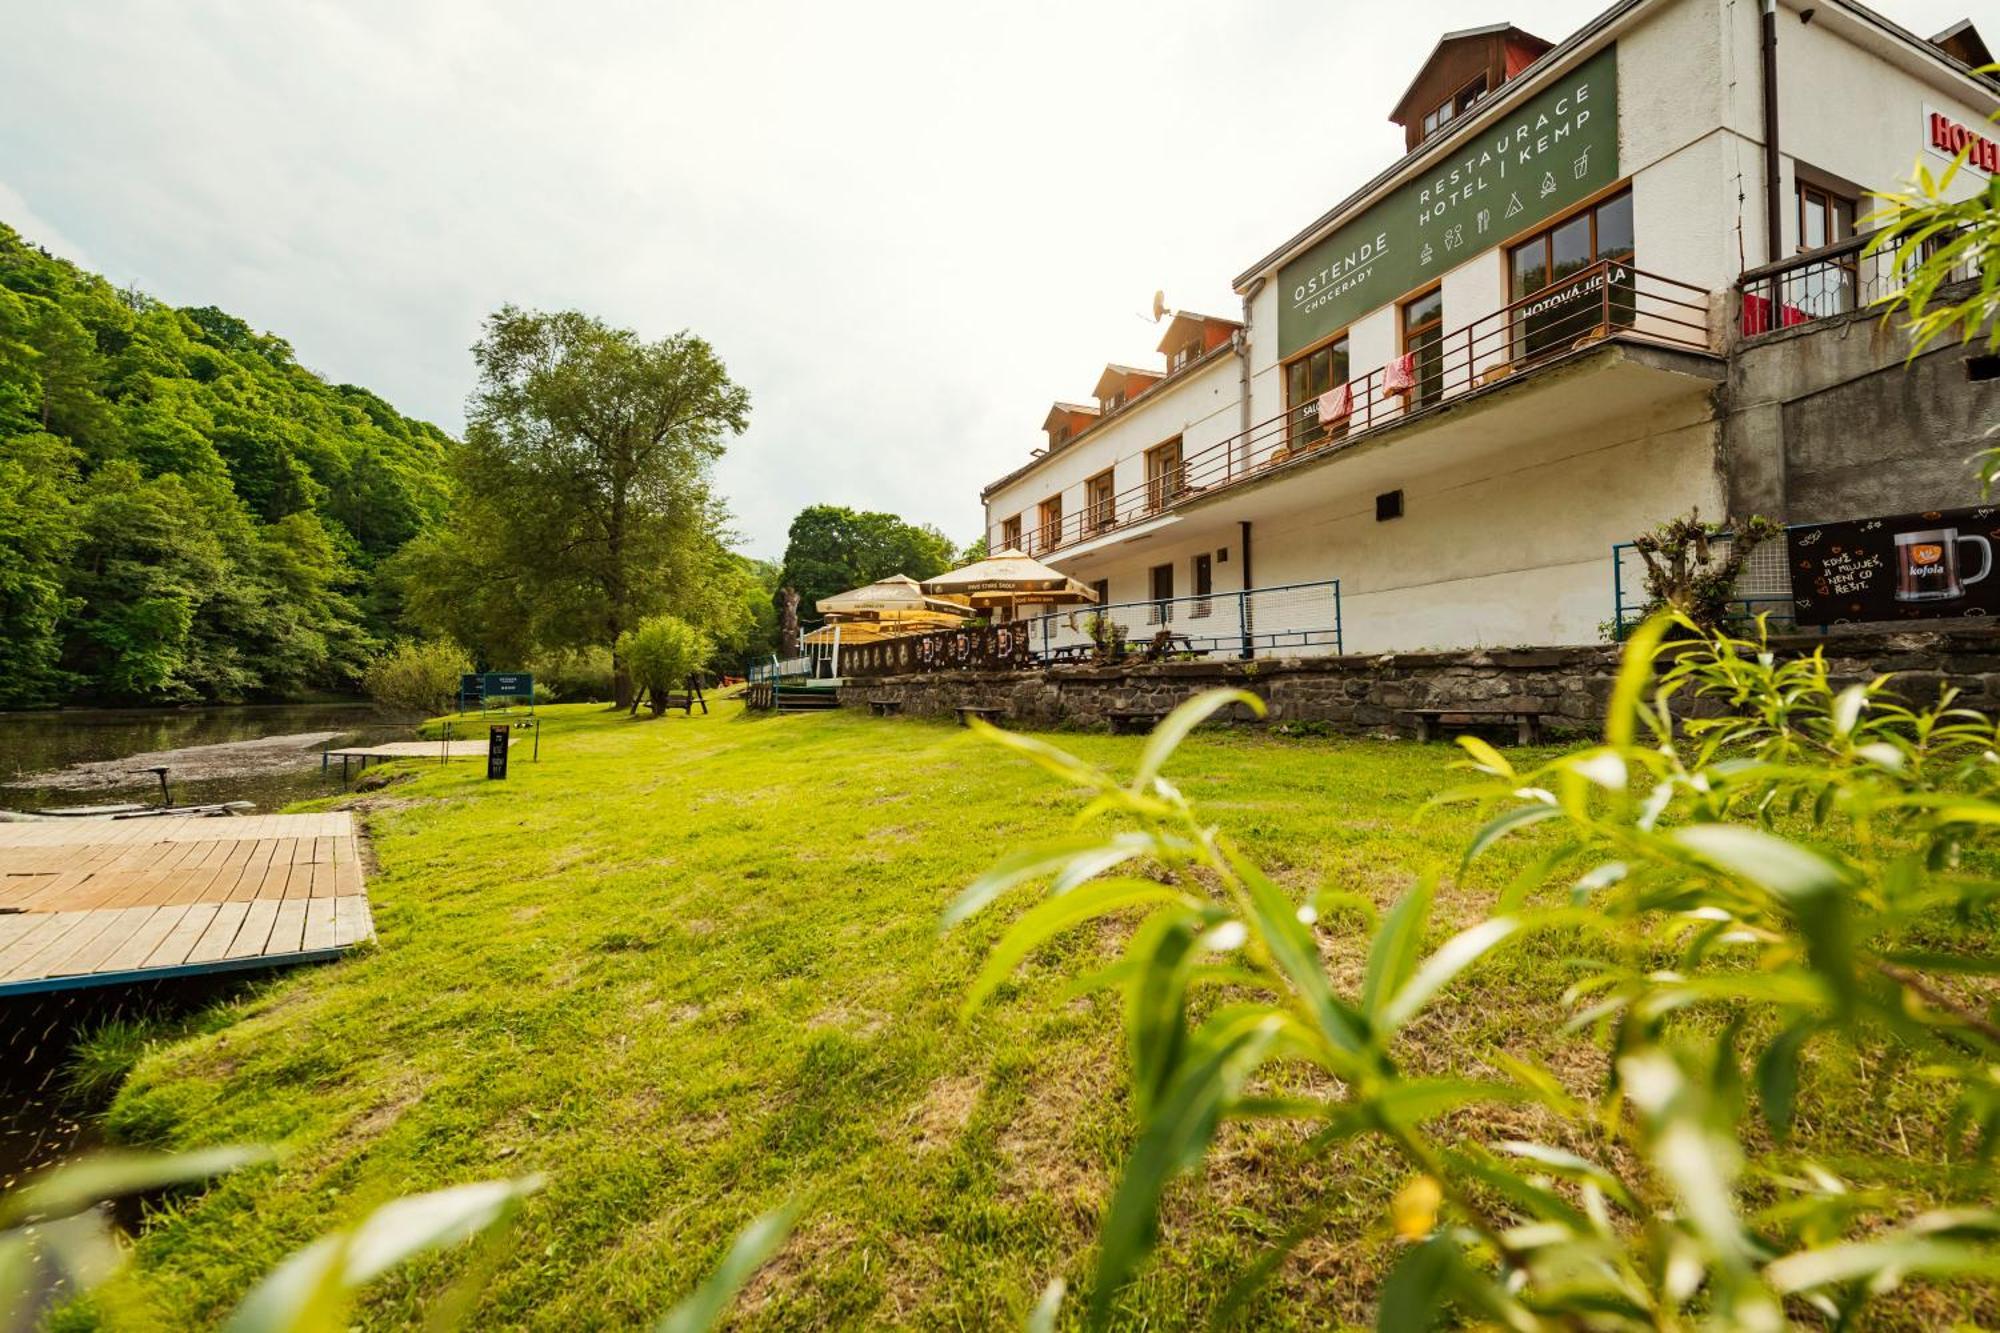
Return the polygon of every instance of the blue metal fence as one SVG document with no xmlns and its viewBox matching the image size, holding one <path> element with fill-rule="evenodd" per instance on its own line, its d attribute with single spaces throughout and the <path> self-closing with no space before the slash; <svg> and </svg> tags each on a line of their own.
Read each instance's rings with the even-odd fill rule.
<svg viewBox="0 0 2000 1333">
<path fill-rule="evenodd" d="M 1772 629 L 1797 630 L 1790 583 L 1789 526 L 1782 534 L 1761 544 L 1753 551 L 1738 575 L 1730 605 L 1746 624 L 1760 615 L 1768 615 Z M 1614 616 L 1609 625 L 1615 639 L 1621 640 L 1644 619 L 1650 602 L 1645 590 L 1645 564 L 1633 542 L 1620 542 L 1613 545 Z M 1732 534 L 1722 533 L 1710 539 L 1717 559 L 1727 558 Z"/>
<path fill-rule="evenodd" d="M 1100 643 L 1122 641 L 1128 654 L 1155 649 L 1163 653 L 1248 658 L 1264 655 L 1302 656 L 1338 654 L 1344 649 L 1339 579 L 1239 591 L 1071 608 L 1025 621 L 1032 649 L 1042 661 L 1082 660 L 1094 654 Z"/>
</svg>

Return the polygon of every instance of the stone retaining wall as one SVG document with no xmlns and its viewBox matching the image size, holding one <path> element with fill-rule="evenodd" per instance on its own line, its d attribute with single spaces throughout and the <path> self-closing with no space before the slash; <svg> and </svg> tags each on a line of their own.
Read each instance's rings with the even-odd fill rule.
<svg viewBox="0 0 2000 1333">
<path fill-rule="evenodd" d="M 1209 688 L 1241 686 L 1265 699 L 1273 723 L 1316 723 L 1351 735 L 1412 731 L 1402 709 L 1535 704 L 1552 732 L 1593 733 L 1603 717 L 1619 660 L 1616 647 L 1594 647 L 1475 650 L 1441 653 L 1053 667 L 1034 671 L 951 671 L 859 681 L 840 688 L 842 705 L 865 713 L 869 699 L 897 699 L 905 715 L 950 717 L 961 704 L 1001 708 L 1010 720 L 1041 727 L 1102 728 L 1114 710 L 1165 710 Z M 1896 672 L 1901 693 L 1914 702 L 1931 702 L 1944 681 L 1962 689 L 1964 705 L 2000 713 L 2000 631 L 1957 629 L 1800 636 L 1772 641 L 1781 653 L 1807 653 L 1824 646 L 1833 672 L 1844 680 L 1865 680 Z"/>
</svg>

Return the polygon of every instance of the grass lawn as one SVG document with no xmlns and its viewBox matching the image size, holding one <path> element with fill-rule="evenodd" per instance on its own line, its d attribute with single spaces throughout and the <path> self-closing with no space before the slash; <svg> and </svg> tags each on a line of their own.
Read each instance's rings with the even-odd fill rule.
<svg viewBox="0 0 2000 1333">
<path fill-rule="evenodd" d="M 547 710 L 541 760 L 489 784 L 480 765 L 410 766 L 414 777 L 360 801 L 378 867 L 369 881 L 381 943 L 361 956 L 277 978 L 144 1057 L 108 1112 L 114 1135 L 140 1145 L 276 1142 L 288 1155 L 171 1206 L 149 1222 L 130 1275 L 62 1316 L 58 1326 L 185 1327 L 214 1321 L 288 1251 L 394 1194 L 540 1170 L 549 1184 L 528 1206 L 471 1322 L 474 1327 L 590 1328 L 640 1325 L 686 1292 L 751 1216 L 788 1198 L 804 1204 L 793 1238 L 738 1306 L 741 1327 L 893 1326 L 986 1328 L 1016 1323 L 1051 1275 L 1087 1288 L 1093 1232 L 1129 1131 L 1116 1000 L 1071 997 L 1067 982 L 1118 944 L 1115 927 L 1087 928 L 1039 958 L 968 1026 L 955 1013 L 986 946 L 1027 897 L 940 940 L 940 909 L 1002 850 L 1062 831 L 1081 801 L 1033 767 L 950 726 L 842 715 L 755 718 L 726 703 L 711 717 L 631 720 L 590 705 Z M 1295 1255 L 1253 1315 L 1265 1327 L 1323 1328 L 1371 1318 L 1373 1285 L 1391 1250 L 1386 1203 L 1404 1177 L 1387 1152 L 1365 1143 L 1309 1159 L 1294 1128 L 1230 1128 L 1203 1180 L 1172 1192 L 1162 1251 L 1125 1299 L 1135 1327 L 1194 1323 L 1252 1257 L 1313 1202 L 1339 1199 L 1327 1228 Z M 1414 818 L 1427 795 L 1454 782 L 1449 748 L 1216 731 L 1187 742 L 1168 774 L 1299 895 L 1329 881 L 1387 903 L 1423 870 L 1453 865 L 1474 827 L 1467 811 Z M 1479 1053 L 1505 1045 L 1588 1087 L 1604 1066 L 1592 1040 L 1558 1034 L 1565 967 L 1554 944 L 1503 954 L 1465 980 L 1412 1031 L 1413 1059 L 1438 1069 L 1485 1072 Z M 1938 1115 L 1914 1080 L 1906 1096 L 1801 1132 L 1830 1161 L 1875 1136 L 1921 1147 Z M 466 1264 L 456 1253 L 393 1275 L 371 1288 L 360 1315 L 368 1327 L 410 1324 Z M 1436 936 L 1479 916 L 1525 842 L 1443 892 Z M 1329 970 L 1351 986 L 1364 958 L 1356 921 L 1320 923 Z M 1128 768 L 1143 741 L 1092 735 L 1061 738 L 1086 758 Z M 1534 1130 L 1486 1121 L 1482 1137 Z"/>
</svg>

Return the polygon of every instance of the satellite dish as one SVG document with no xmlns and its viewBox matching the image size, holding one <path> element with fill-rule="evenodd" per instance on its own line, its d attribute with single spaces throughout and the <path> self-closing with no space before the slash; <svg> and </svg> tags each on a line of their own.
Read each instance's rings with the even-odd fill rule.
<svg viewBox="0 0 2000 1333">
<path fill-rule="evenodd" d="M 1152 316 L 1155 323 L 1159 322 L 1168 312 L 1163 291 L 1155 291 L 1152 306 Z"/>
</svg>

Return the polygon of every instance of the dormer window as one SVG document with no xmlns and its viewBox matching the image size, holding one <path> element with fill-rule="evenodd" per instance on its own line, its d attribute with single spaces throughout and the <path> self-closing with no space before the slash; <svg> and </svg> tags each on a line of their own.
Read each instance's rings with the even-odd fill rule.
<svg viewBox="0 0 2000 1333">
<path fill-rule="evenodd" d="M 1169 355 L 1169 373 L 1178 372 L 1199 359 L 1202 354 L 1202 347 L 1200 341 L 1193 341 L 1183 345 Z"/>
<path fill-rule="evenodd" d="M 1487 77 L 1482 74 L 1467 84 L 1424 116 L 1422 120 L 1423 136 L 1429 138 L 1469 111 L 1488 91 Z"/>
<path fill-rule="evenodd" d="M 1066 424 L 1056 426 L 1050 432 L 1051 446 L 1054 447 L 1062 445 L 1068 442 L 1071 436 L 1070 427 Z"/>
<path fill-rule="evenodd" d="M 1125 404 L 1125 396 L 1122 391 L 1118 391 L 1100 399 L 1100 407 L 1102 412 L 1107 415 L 1120 409 Z"/>
</svg>

